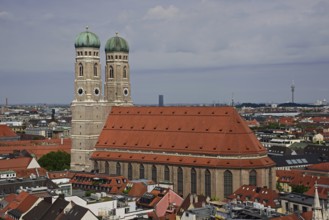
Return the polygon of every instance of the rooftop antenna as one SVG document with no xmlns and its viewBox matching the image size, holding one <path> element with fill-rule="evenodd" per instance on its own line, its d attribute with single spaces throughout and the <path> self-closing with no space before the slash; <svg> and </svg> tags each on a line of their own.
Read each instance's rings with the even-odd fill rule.
<svg viewBox="0 0 329 220">
<path fill-rule="evenodd" d="M 291 102 L 294 103 L 295 103 L 294 97 L 295 87 L 294 81 L 292 81 L 291 90 Z"/>
<path fill-rule="evenodd" d="M 231 105 L 233 108 L 234 104 L 234 93 L 232 92 Z"/>
</svg>

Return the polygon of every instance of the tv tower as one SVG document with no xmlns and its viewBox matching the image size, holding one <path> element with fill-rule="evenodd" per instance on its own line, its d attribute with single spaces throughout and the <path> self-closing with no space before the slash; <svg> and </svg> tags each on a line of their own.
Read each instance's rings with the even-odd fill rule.
<svg viewBox="0 0 329 220">
<path fill-rule="evenodd" d="M 294 96 L 295 86 L 294 81 L 292 81 L 291 90 L 292 95 L 291 93 L 292 96 L 291 97 L 291 102 L 294 103 Z"/>
</svg>

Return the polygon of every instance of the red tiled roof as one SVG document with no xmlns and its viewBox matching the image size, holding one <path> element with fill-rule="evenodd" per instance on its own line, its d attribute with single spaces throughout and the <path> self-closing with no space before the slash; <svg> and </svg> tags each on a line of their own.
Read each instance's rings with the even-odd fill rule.
<svg viewBox="0 0 329 220">
<path fill-rule="evenodd" d="M 0 125 L 0 137 L 16 137 L 17 135 L 11 128 L 6 125 Z"/>
<path fill-rule="evenodd" d="M 287 183 L 291 185 L 303 185 L 309 187 L 310 187 L 309 194 L 309 195 L 313 196 L 314 194 L 314 188 L 313 191 L 313 195 L 311 191 L 316 181 L 318 184 L 329 185 L 329 177 L 323 176 L 317 176 L 305 174 L 306 171 L 307 173 L 307 170 L 277 170 L 276 173 L 278 179 L 277 181 L 281 183 Z"/>
<path fill-rule="evenodd" d="M 308 170 L 321 171 L 329 172 L 329 162 L 324 163 L 314 164 L 307 167 Z"/>
<path fill-rule="evenodd" d="M 132 183 L 133 182 L 127 184 L 128 187 L 128 184 L 132 185 L 130 191 L 129 189 L 128 195 L 132 197 L 141 197 L 146 191 L 147 193 L 147 185 L 146 185 L 142 182 L 134 182 Z"/>
<path fill-rule="evenodd" d="M 266 205 L 264 206 L 269 206 L 273 208 L 277 208 L 280 205 L 278 201 L 279 195 L 276 191 L 271 189 L 254 186 L 247 185 L 243 185 L 238 189 L 231 195 L 227 198 L 232 199 L 236 199 L 240 201 L 252 201 L 260 203 Z"/>
<path fill-rule="evenodd" d="M 77 185 L 86 186 L 105 187 L 109 189 L 110 189 L 109 193 L 117 194 L 118 193 L 122 193 L 122 192 L 125 188 L 127 183 L 127 179 L 125 177 L 121 176 L 116 176 L 114 177 L 103 174 L 82 173 L 76 173 L 72 179 L 71 178 L 70 183 L 75 184 L 74 187 L 77 187 Z M 98 181 L 94 178 L 98 178 L 99 181 Z"/>
<path fill-rule="evenodd" d="M 26 150 L 30 153 L 36 155 L 37 159 L 50 152 L 55 151 L 63 151 L 69 153 L 70 153 L 71 149 L 71 139 L 64 139 L 63 145 L 61 144 L 61 140 L 59 139 L 52 139 L 50 140 L 26 141 L 3 142 L 0 143 L 0 154 L 5 154 L 12 153 L 14 149 L 15 150 Z"/>
<path fill-rule="evenodd" d="M 9 206 L 4 207 L 6 208 L 2 210 L 2 212 L 6 212 L 5 211 L 17 208 L 22 201 L 28 196 L 29 196 L 29 193 L 28 193 L 24 191 L 21 192 L 16 196 L 14 200 L 11 201 L 8 205 Z"/>
<path fill-rule="evenodd" d="M 68 178 L 72 178 L 75 174 L 74 172 L 68 171 L 50 171 L 52 172 L 48 172 L 48 175 L 50 179 L 55 179 Z"/>
<path fill-rule="evenodd" d="M 32 159 L 33 158 L 27 157 L 19 157 L 21 158 L 17 158 L 5 160 L 0 160 L 0 170 L 9 170 L 22 169 L 26 169 L 30 163 Z"/>
<path fill-rule="evenodd" d="M 257 139 L 254 134 L 247 125 L 234 108 L 230 107 L 113 107 L 96 145 L 96 148 L 111 148 L 128 150 L 129 149 L 151 151 L 159 151 L 193 153 L 200 153 L 214 155 L 234 155 L 257 154 L 266 154 L 266 150 Z"/>
<path fill-rule="evenodd" d="M 157 163 L 195 165 L 211 167 L 239 167 L 243 166 L 252 167 L 267 167 L 274 166 L 274 162 L 266 156 L 267 152 L 234 108 L 230 107 L 113 107 L 96 145 L 96 151 L 92 155 L 91 159 L 125 161 L 152 162 L 157 161 Z M 248 155 L 264 157 L 249 159 L 238 159 L 239 155 L 243 156 Z M 229 156 L 236 156 L 237 160 L 217 158 L 218 155 Z M 191 154 L 191 156 L 179 156 L 167 154 L 167 155 L 162 152 L 172 153 Z M 102 151 L 105 149 L 119 149 L 125 153 Z M 147 154 L 135 153 L 131 151 L 141 151 L 148 152 Z M 195 157 L 192 155 L 207 155 L 212 157 Z M 131 152 L 124 152 L 129 149 Z"/>
<path fill-rule="evenodd" d="M 30 209 L 38 199 L 39 198 L 33 195 L 28 195 L 19 205 L 17 208 L 21 213 L 24 213 Z"/>
<path fill-rule="evenodd" d="M 321 186 L 321 185 L 316 186 L 319 188 L 317 188 L 318 190 L 318 194 L 321 199 L 327 200 L 328 198 L 329 188 Z M 303 194 L 313 197 L 314 197 L 315 193 L 315 186 L 313 185 L 308 191 Z M 326 184 L 328 187 L 329 185 L 328 183 L 328 185 Z"/>
<path fill-rule="evenodd" d="M 46 176 L 46 172 L 48 171 L 43 168 L 33 168 L 31 169 L 12 169 L 16 172 L 16 176 L 19 178 L 29 178 L 33 173 L 36 176 Z"/>
<path fill-rule="evenodd" d="M 294 214 L 289 215 L 285 216 L 275 217 L 277 218 L 270 218 L 273 220 L 298 220 L 302 218 L 298 217 L 298 215 L 294 213 Z M 311 220 L 312 218 L 313 211 L 307 211 L 309 212 L 305 212 L 301 213 L 301 215 L 303 218 L 303 219 L 307 220 Z"/>
</svg>

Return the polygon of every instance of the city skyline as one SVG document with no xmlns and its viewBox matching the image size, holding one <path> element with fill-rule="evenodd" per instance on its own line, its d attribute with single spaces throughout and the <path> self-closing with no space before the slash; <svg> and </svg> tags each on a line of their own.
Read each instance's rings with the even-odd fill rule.
<svg viewBox="0 0 329 220">
<path fill-rule="evenodd" d="M 76 36 L 88 26 L 90 31 L 98 35 L 101 41 L 101 56 L 102 74 L 104 79 L 104 47 L 106 40 L 118 33 L 129 42 L 130 56 L 132 95 L 134 103 L 157 104 L 159 94 L 164 95 L 165 103 L 230 103 L 233 92 L 235 102 L 259 102 L 276 103 L 289 102 L 291 98 L 291 81 L 295 84 L 294 99 L 296 103 L 312 103 L 319 99 L 328 99 L 329 39 L 329 3 L 325 1 L 282 1 L 263 1 L 259 0 L 247 1 L 189 1 L 189 5 L 175 1 L 141 1 L 137 3 L 129 1 L 98 1 L 92 4 L 86 1 L 67 1 L 45 2 L 38 0 L 30 1 L 1 1 L 0 6 L 0 24 L 2 32 L 0 39 L 0 106 L 8 98 L 9 104 L 28 103 L 69 103 L 73 100 L 74 72 L 74 43 Z"/>
</svg>

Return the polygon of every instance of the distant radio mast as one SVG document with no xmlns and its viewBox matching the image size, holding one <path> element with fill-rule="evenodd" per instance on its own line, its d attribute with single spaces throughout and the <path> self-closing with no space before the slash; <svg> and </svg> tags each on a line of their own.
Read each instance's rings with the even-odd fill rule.
<svg viewBox="0 0 329 220">
<path fill-rule="evenodd" d="M 295 87 L 294 81 L 292 81 L 291 90 L 291 102 L 294 103 L 295 103 L 294 99 L 294 95 Z"/>
</svg>

